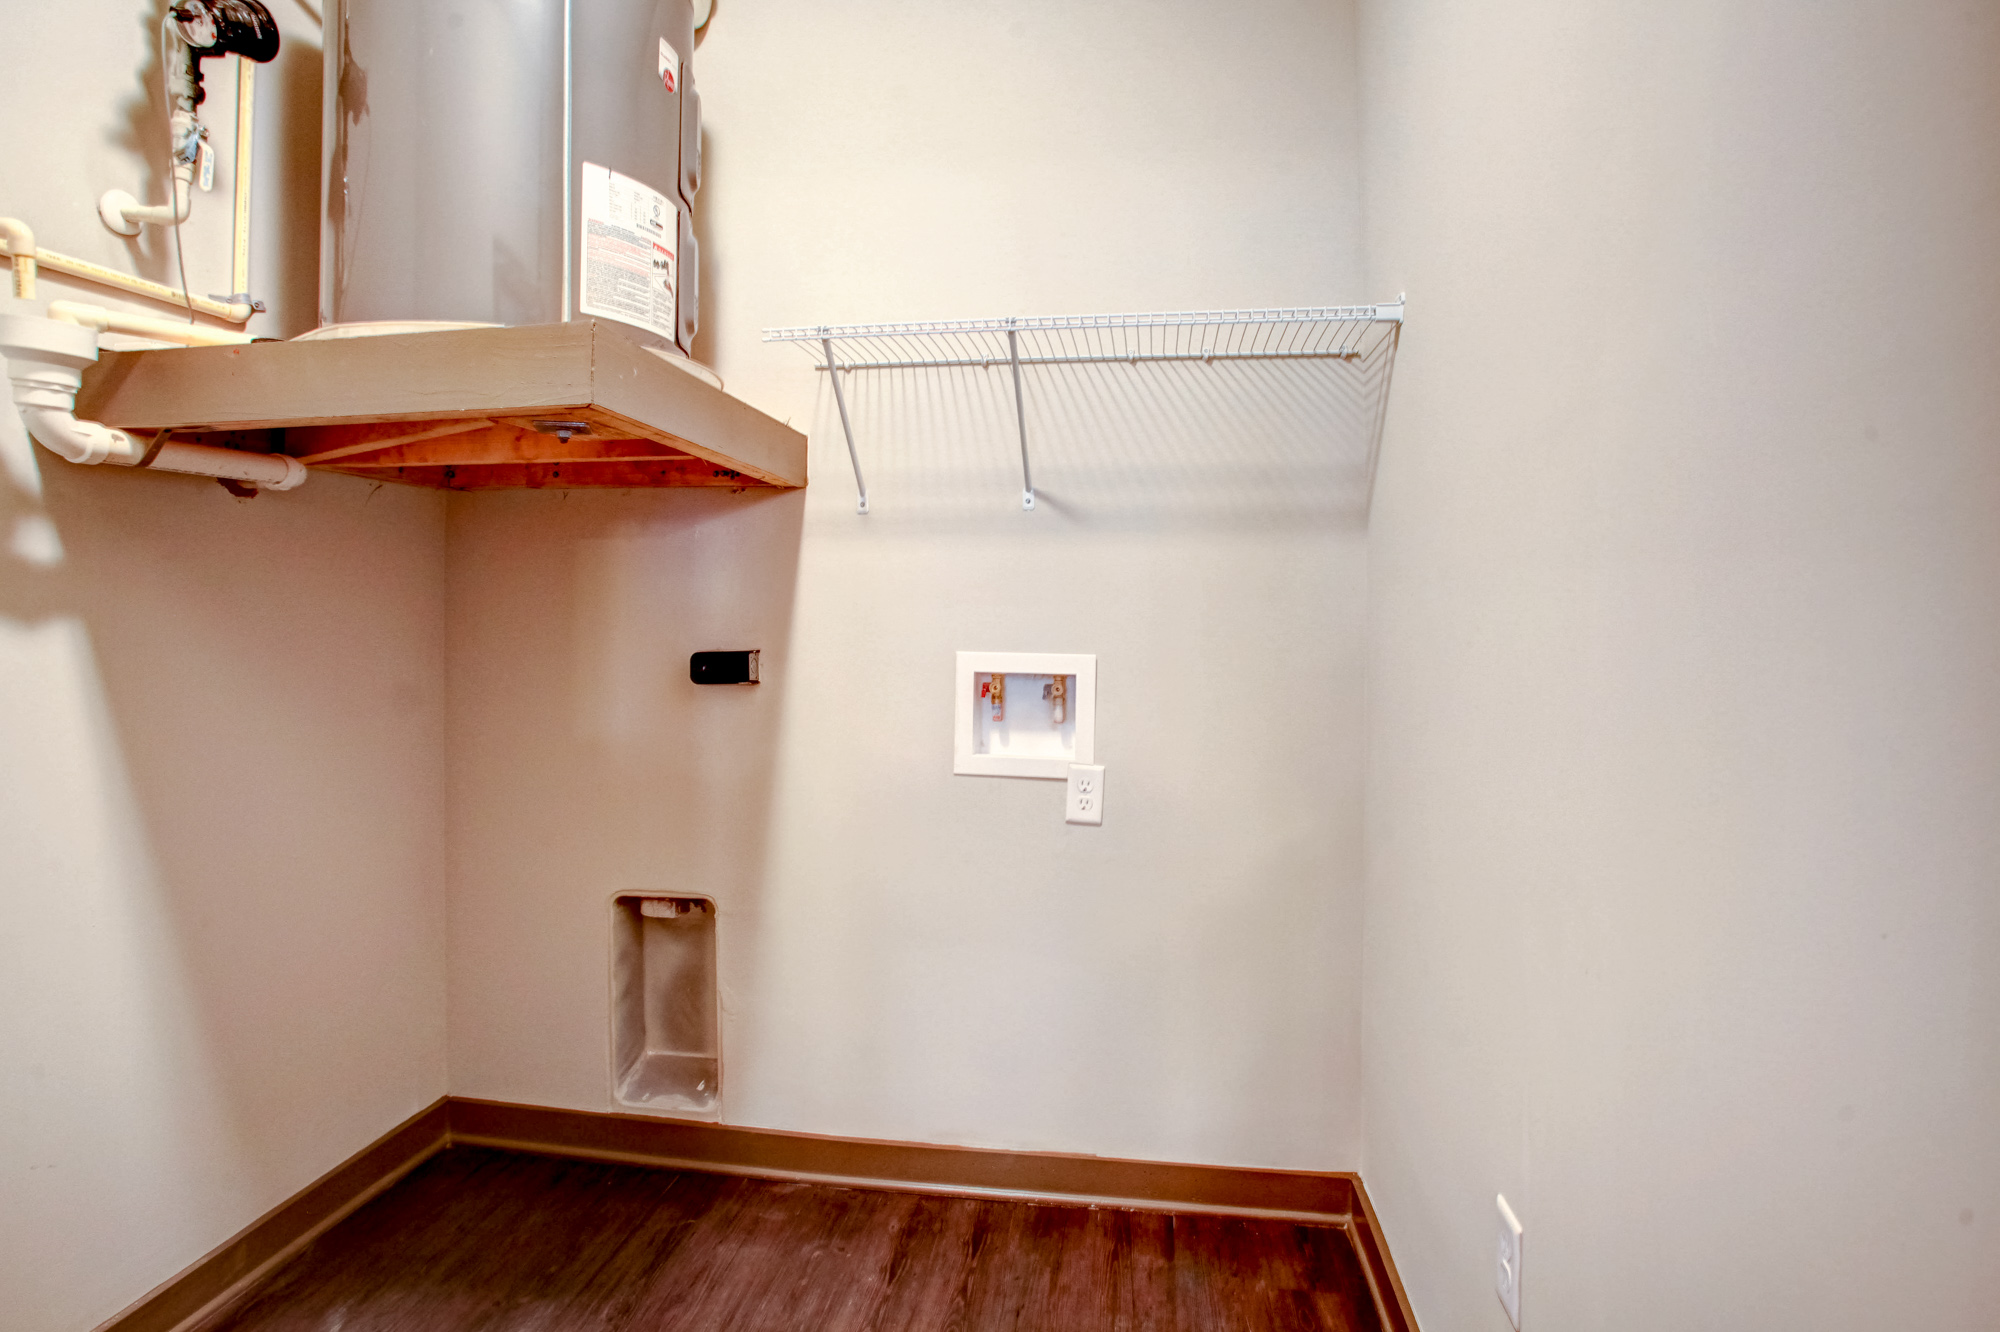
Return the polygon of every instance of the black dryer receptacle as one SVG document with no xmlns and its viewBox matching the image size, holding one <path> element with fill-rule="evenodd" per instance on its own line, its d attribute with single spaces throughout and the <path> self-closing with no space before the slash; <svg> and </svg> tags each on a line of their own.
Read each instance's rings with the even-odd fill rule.
<svg viewBox="0 0 2000 1332">
<path fill-rule="evenodd" d="M 702 651 L 693 653 L 690 660 L 690 678 L 693 683 L 701 685 L 753 684 L 759 683 L 760 650 L 735 650 L 731 651 Z"/>
</svg>

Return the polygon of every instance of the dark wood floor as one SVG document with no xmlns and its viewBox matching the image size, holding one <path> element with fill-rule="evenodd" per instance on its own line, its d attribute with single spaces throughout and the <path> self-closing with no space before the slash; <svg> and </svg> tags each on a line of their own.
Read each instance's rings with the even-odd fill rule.
<svg viewBox="0 0 2000 1332">
<path fill-rule="evenodd" d="M 1157 1329 L 1163 1332 L 1359 1332 L 1379 1329 L 1353 1249 L 1340 1229 L 1271 1220 L 977 1200 L 621 1166 L 460 1147 L 442 1153 L 322 1237 L 216 1325 L 213 1332 L 799 1332 Z"/>
</svg>

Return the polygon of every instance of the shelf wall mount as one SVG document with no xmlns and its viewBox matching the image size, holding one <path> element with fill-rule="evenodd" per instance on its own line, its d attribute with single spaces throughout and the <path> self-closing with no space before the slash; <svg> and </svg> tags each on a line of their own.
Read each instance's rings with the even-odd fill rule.
<svg viewBox="0 0 2000 1332">
<path fill-rule="evenodd" d="M 1358 360 L 1386 350 L 1392 357 L 1404 315 L 1405 299 L 1357 306 L 1038 317 L 765 329 L 764 341 L 795 343 L 815 357 L 815 369 L 829 375 L 858 494 L 857 513 L 871 511 L 842 382 L 843 375 L 865 371 L 1008 366 L 1012 376 L 1022 475 L 1022 510 L 1036 508 L 1025 415 L 1023 366 L 1296 360 Z"/>
</svg>

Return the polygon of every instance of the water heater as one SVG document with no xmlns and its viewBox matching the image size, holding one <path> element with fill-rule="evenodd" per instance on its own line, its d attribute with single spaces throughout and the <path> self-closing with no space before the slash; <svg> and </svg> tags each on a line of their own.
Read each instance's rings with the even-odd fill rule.
<svg viewBox="0 0 2000 1332">
<path fill-rule="evenodd" d="M 693 87 L 694 0 L 328 0 L 325 32 L 323 204 L 319 312 L 321 325 L 412 324 L 537 324 L 588 318 L 604 320 L 643 343 L 688 352 L 698 324 L 698 262 L 690 209 L 700 177 L 700 109 Z"/>
</svg>

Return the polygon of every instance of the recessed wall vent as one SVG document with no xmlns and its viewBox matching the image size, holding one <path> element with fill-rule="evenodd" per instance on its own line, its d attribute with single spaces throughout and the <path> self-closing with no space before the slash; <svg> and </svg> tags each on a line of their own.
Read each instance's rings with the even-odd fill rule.
<svg viewBox="0 0 2000 1332">
<path fill-rule="evenodd" d="M 721 1073 L 717 1008 L 716 909 L 708 898 L 631 895 L 615 898 L 613 915 L 612 1004 L 613 1085 L 617 1103 L 630 1108 L 680 1117 L 710 1119 L 719 1118 Z"/>
</svg>

